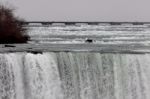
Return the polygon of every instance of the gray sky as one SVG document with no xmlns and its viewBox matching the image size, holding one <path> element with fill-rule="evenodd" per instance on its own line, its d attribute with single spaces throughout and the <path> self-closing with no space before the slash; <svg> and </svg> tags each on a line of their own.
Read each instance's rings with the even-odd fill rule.
<svg viewBox="0 0 150 99">
<path fill-rule="evenodd" d="M 33 21 L 79 21 L 150 21 L 150 0 L 0 0 L 2 2 L 6 4 L 6 2 L 16 7 L 16 15 L 17 15 L 26 19 L 26 20 Z"/>
</svg>

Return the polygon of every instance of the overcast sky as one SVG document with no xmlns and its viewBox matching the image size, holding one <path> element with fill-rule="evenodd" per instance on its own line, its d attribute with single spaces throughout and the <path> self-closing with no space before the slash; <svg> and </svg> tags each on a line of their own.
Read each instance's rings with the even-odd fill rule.
<svg viewBox="0 0 150 99">
<path fill-rule="evenodd" d="M 0 0 L 3 3 L 12 5 L 16 7 L 16 15 L 17 15 L 24 18 L 29 21 L 150 21 L 150 0 Z"/>
</svg>

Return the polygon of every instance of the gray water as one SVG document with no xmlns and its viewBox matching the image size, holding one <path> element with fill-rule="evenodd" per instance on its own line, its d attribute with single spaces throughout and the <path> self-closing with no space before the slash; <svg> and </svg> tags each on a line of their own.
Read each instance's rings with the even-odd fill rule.
<svg viewBox="0 0 150 99">
<path fill-rule="evenodd" d="M 98 53 L 90 52 L 92 53 L 76 52 L 56 52 L 58 53 L 50 52 L 41 54 L 21 53 L 14 53 L 0 54 L 0 99 L 150 99 L 150 54 L 106 54 Z"/>
<path fill-rule="evenodd" d="M 149 47 L 150 45 L 150 29 L 149 25 L 136 26 L 132 25 L 123 25 L 115 26 L 109 25 L 105 26 L 101 25 L 92 26 L 88 25 L 84 25 L 82 26 L 64 26 L 32 27 L 28 27 L 28 34 L 31 38 L 31 41 L 27 44 L 15 45 L 15 47 L 5 47 L 4 45 L 0 45 L 0 99 L 150 99 L 150 54 L 146 53 L 150 51 Z M 147 54 L 129 54 L 130 51 L 138 51 L 140 50 Z M 44 52 L 41 54 L 37 54 L 25 53 L 30 52 L 30 48 L 31 49 L 36 52 Z M 84 41 L 88 38 L 92 39 L 94 43 L 90 44 Z M 116 52 L 114 53 L 101 53 L 99 52 Z M 8 52 L 17 52 L 15 53 L 6 53 Z M 63 51 L 69 51 L 67 52 L 61 52 Z M 124 51 L 127 54 L 123 54 Z"/>
<path fill-rule="evenodd" d="M 150 45 L 150 26 L 148 25 L 84 25 L 78 26 L 72 25 L 74 26 L 39 26 L 35 27 L 33 26 L 29 26 L 25 27 L 28 29 L 28 34 L 31 37 L 29 43 L 37 43 L 41 44 L 45 43 L 52 44 L 60 44 L 58 43 L 65 44 L 76 44 L 87 43 L 84 41 L 88 38 L 94 40 L 94 42 L 92 43 L 99 44 L 137 44 Z"/>
</svg>

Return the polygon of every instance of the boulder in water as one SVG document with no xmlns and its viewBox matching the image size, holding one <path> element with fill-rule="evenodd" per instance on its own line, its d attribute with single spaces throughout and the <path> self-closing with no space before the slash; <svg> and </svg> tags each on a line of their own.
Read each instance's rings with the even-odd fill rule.
<svg viewBox="0 0 150 99">
<path fill-rule="evenodd" d="M 84 41 L 88 43 L 93 43 L 93 39 L 90 39 L 88 38 Z"/>
</svg>

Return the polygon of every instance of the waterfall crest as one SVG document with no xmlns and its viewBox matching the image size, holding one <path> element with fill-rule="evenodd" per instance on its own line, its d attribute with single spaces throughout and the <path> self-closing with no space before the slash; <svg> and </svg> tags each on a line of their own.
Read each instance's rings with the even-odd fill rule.
<svg viewBox="0 0 150 99">
<path fill-rule="evenodd" d="M 150 88 L 150 84 L 149 86 L 150 80 L 150 63 L 149 58 L 150 60 L 150 54 L 113 54 L 89 52 L 47 52 L 40 54 L 22 53 L 18 53 L 0 54 L 0 99 L 150 99 L 150 94 L 149 96 Z"/>
</svg>

